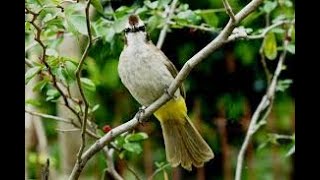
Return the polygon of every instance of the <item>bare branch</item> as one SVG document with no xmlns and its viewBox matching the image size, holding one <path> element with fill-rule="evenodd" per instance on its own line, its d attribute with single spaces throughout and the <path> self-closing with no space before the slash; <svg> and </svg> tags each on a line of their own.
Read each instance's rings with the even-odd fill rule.
<svg viewBox="0 0 320 180">
<path fill-rule="evenodd" d="M 202 25 L 185 24 L 180 23 L 171 21 L 170 21 L 167 23 L 170 25 L 177 25 L 190 28 L 194 29 L 203 30 L 201 31 L 215 32 L 215 29 L 214 29 L 210 27 L 206 27 Z"/>
<path fill-rule="evenodd" d="M 170 7 L 169 11 L 167 15 L 165 24 L 162 29 L 160 33 L 158 41 L 156 46 L 157 46 L 160 50 L 162 46 L 165 38 L 166 36 L 167 31 L 169 27 L 169 21 L 170 21 L 176 7 L 176 5 L 178 1 L 179 0 L 173 0 Z"/>
<path fill-rule="evenodd" d="M 233 22 L 236 22 L 235 16 L 229 3 L 228 4 L 228 0 L 222 0 L 222 1 L 227 13 L 230 17 Z"/>
<path fill-rule="evenodd" d="M 72 119 L 68 119 L 60 117 L 47 114 L 40 113 L 36 112 L 28 111 L 30 110 L 25 110 L 25 112 L 35 116 L 39 116 L 39 117 L 51 119 L 56 120 L 60 122 L 69 123 L 67 124 L 72 124 L 73 120 Z"/>
<path fill-rule="evenodd" d="M 35 116 L 38 116 L 44 118 L 56 120 L 60 122 L 62 122 L 71 124 L 75 127 L 80 129 L 80 126 L 74 122 L 74 120 L 70 118 L 68 119 L 64 118 L 51 115 L 41 113 L 37 112 L 29 111 L 30 110 L 25 110 L 25 112 Z M 86 132 L 89 136 L 95 139 L 99 139 L 101 137 L 99 136 L 95 133 L 87 129 Z"/>
<path fill-rule="evenodd" d="M 281 55 L 280 55 L 278 63 L 272 80 L 268 88 L 266 93 L 263 97 L 257 108 L 254 113 L 251 119 L 248 130 L 241 148 L 239 154 L 238 153 L 236 172 L 235 176 L 235 180 L 240 180 L 241 178 L 243 162 L 244 156 L 249 143 L 252 136 L 257 130 L 257 123 L 262 112 L 269 106 L 269 108 L 266 113 L 269 113 L 270 111 L 276 90 L 276 85 L 278 81 L 278 78 L 282 70 L 282 69 L 286 55 L 286 52 L 287 46 L 289 42 L 287 38 L 284 41 L 283 45 L 284 49 Z M 265 114 L 264 117 L 265 118 L 268 114 Z"/>
<path fill-rule="evenodd" d="M 236 27 L 237 23 L 241 21 L 251 13 L 261 4 L 263 0 L 253 0 L 248 4 L 235 16 L 236 22 L 230 20 L 220 34 L 210 43 L 191 58 L 187 61 L 174 80 L 171 84 L 166 93 L 165 93 L 153 103 L 145 109 L 144 113 L 140 117 L 139 121 L 136 116 L 132 119 L 123 124 L 122 124 L 115 128 L 110 131 L 98 140 L 86 150 L 83 154 L 81 158 L 81 163 L 76 163 L 69 178 L 71 180 L 78 179 L 79 176 L 87 162 L 89 160 L 107 144 L 115 137 L 119 135 L 132 129 L 138 125 L 140 121 L 144 122 L 146 118 L 150 116 L 159 108 L 165 103 L 170 100 L 174 93 L 180 86 L 194 67 L 211 54 L 226 43 L 229 36 L 234 28 Z"/>
<path fill-rule="evenodd" d="M 90 17 L 89 12 L 91 1 L 92 0 L 88 0 L 85 10 L 86 19 L 86 23 L 88 35 L 88 39 L 89 38 L 87 46 L 81 58 L 75 73 L 76 75 L 76 79 L 79 91 L 82 99 L 84 103 L 84 115 L 82 121 L 82 127 L 81 134 L 82 142 L 79 151 L 77 155 L 77 163 L 80 163 L 81 161 L 81 156 L 85 147 L 85 135 L 87 124 L 88 112 L 89 108 L 89 104 L 84 94 L 84 93 L 81 82 L 81 73 L 82 67 L 84 63 L 85 58 L 87 57 L 89 48 L 92 46 L 92 39 L 90 21 Z"/>
<path fill-rule="evenodd" d="M 73 132 L 82 130 L 78 128 L 77 128 L 75 129 L 57 129 L 55 130 L 63 133 L 66 132 Z"/>
<path fill-rule="evenodd" d="M 108 166 L 107 170 L 110 175 L 112 175 L 112 177 L 116 180 L 123 180 L 123 179 L 115 169 L 114 164 L 113 157 L 114 149 L 112 148 L 108 149 L 108 148 L 106 145 L 103 149 L 105 155 L 107 159 L 107 166 Z"/>
</svg>

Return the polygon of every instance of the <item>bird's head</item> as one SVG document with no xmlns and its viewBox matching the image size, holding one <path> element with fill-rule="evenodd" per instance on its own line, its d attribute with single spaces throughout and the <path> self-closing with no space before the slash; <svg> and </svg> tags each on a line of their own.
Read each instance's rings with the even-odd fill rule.
<svg viewBox="0 0 320 180">
<path fill-rule="evenodd" d="M 149 40 L 148 36 L 146 32 L 146 28 L 144 22 L 140 19 L 138 15 L 130 15 L 128 18 L 128 20 L 126 26 L 124 30 L 126 45 L 133 44 L 144 42 L 146 42 Z"/>
</svg>

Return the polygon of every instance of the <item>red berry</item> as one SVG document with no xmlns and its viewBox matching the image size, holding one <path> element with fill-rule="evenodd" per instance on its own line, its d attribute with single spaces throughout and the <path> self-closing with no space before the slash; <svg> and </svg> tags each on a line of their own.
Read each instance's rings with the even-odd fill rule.
<svg viewBox="0 0 320 180">
<path fill-rule="evenodd" d="M 104 133 L 107 133 L 111 130 L 113 129 L 108 125 L 104 125 L 102 129 L 103 129 Z"/>
</svg>

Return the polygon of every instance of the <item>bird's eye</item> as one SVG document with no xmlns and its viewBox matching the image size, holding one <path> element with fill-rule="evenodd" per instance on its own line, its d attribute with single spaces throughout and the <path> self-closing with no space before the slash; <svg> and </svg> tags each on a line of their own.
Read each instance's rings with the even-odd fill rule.
<svg viewBox="0 0 320 180">
<path fill-rule="evenodd" d="M 130 28 L 125 28 L 124 31 L 126 33 L 130 32 Z"/>
<path fill-rule="evenodd" d="M 143 31 L 144 33 L 145 29 L 145 26 L 141 26 L 137 28 L 140 30 L 138 31 Z"/>
</svg>

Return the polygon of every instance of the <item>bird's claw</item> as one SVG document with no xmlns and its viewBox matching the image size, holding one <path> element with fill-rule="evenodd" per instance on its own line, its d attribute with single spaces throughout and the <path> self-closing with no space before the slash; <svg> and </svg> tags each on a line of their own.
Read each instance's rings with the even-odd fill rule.
<svg viewBox="0 0 320 180">
<path fill-rule="evenodd" d="M 139 109 L 137 113 L 136 112 L 136 117 L 139 123 L 142 124 L 143 124 L 143 121 L 141 119 L 142 115 L 145 113 L 145 109 L 148 107 L 145 106 L 141 106 L 143 107 L 139 107 Z"/>
</svg>

